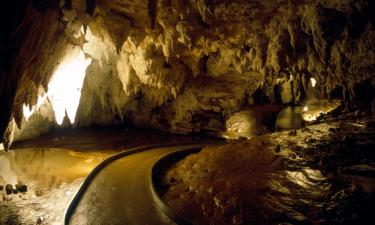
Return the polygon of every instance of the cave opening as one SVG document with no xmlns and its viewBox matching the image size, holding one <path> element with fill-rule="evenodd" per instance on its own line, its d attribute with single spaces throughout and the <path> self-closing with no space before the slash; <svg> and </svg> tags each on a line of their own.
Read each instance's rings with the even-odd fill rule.
<svg viewBox="0 0 375 225">
<path fill-rule="evenodd" d="M 48 90 L 47 95 L 51 102 L 55 115 L 57 124 L 61 125 L 65 116 L 66 114 L 73 125 L 75 119 L 76 113 L 80 99 L 81 95 L 81 90 L 85 76 L 87 66 L 91 63 L 91 59 L 86 59 L 84 53 L 80 51 L 78 56 L 71 54 L 69 56 L 71 59 L 64 63 L 57 69 L 48 85 Z"/>
<path fill-rule="evenodd" d="M 16 0 L 3 2 L 0 11 L 0 170 L 0 224 L 151 224 L 366 224 L 374 208 L 375 174 L 375 34 L 374 21 L 370 15 L 375 6 L 372 0 L 350 1 L 319 0 L 313 1 L 253 1 L 151 0 L 147 1 L 103 0 Z"/>
<path fill-rule="evenodd" d="M 81 95 L 81 90 L 85 76 L 87 66 L 91 63 L 91 59 L 86 59 L 84 53 L 81 51 L 74 51 L 73 53 L 69 53 L 52 76 L 51 80 L 48 84 L 48 92 L 38 96 L 37 104 L 33 106 L 23 105 L 23 115 L 27 123 L 34 112 L 38 111 L 43 104 L 47 101 L 51 102 L 52 111 L 57 125 L 62 125 L 65 116 L 67 116 L 71 124 L 74 124 L 76 113 Z"/>
</svg>

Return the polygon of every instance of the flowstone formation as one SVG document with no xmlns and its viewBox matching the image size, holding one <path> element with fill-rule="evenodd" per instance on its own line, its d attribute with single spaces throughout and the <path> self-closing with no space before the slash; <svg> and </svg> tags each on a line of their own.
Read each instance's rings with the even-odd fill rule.
<svg viewBox="0 0 375 225">
<path fill-rule="evenodd" d="M 144 1 L 106 0 L 46 1 L 32 1 L 26 8 L 25 18 L 15 31 L 19 45 L 5 86 L 1 85 L 0 94 L 11 98 L 6 108 L 11 108 L 12 112 L 2 111 L 1 134 L 12 117 L 19 128 L 27 126 L 24 120 L 23 105 L 31 107 L 37 104 L 38 96 L 48 92 L 48 84 L 65 57 L 70 55 L 77 47 L 81 49 L 87 59 L 91 61 L 86 70 L 79 105 L 75 117 L 74 126 L 129 124 L 139 127 L 151 127 L 177 133 L 202 132 L 217 134 L 225 131 L 228 117 L 255 104 L 270 103 L 287 104 L 301 102 L 308 98 L 338 98 L 347 102 L 363 100 L 371 101 L 375 83 L 374 75 L 375 45 L 374 18 L 370 16 L 375 9 L 375 4 L 369 0 L 356 1 L 352 0 L 341 1 L 331 0 L 298 1 L 194 0 L 154 0 Z M 51 118 L 50 127 L 57 126 L 56 119 Z M 366 93 L 364 98 L 358 99 L 358 93 Z M 71 126 L 69 120 L 65 119 L 65 126 Z M 44 105 L 53 107 L 53 103 Z"/>
</svg>

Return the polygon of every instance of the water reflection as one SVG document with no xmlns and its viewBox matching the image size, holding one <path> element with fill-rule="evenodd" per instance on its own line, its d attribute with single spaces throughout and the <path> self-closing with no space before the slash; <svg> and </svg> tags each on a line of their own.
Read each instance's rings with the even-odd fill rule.
<svg viewBox="0 0 375 225">
<path fill-rule="evenodd" d="M 26 184 L 29 190 L 25 193 L 7 195 L 0 191 L 0 224 L 10 224 L 14 225 L 29 224 L 63 224 L 64 213 L 72 198 L 87 175 L 91 172 L 93 168 L 110 155 L 114 151 L 107 151 L 103 152 L 95 151 L 90 151 L 80 152 L 54 148 L 32 148 L 0 153 L 0 185 L 11 184 Z"/>
<path fill-rule="evenodd" d="M 276 121 L 275 128 L 276 131 L 298 129 L 304 126 L 304 120 L 303 122 L 301 111 L 302 111 L 302 107 L 295 107 L 289 106 L 285 108 L 278 114 Z"/>
<path fill-rule="evenodd" d="M 3 183 L 11 184 L 14 185 L 18 183 L 17 175 L 16 174 L 12 168 L 11 163 L 14 161 L 11 159 L 15 158 L 13 156 L 9 156 L 13 153 L 7 153 L 3 155 L 0 155 L 0 185 Z"/>
<path fill-rule="evenodd" d="M 320 116 L 329 112 L 337 108 L 341 103 L 337 100 L 332 100 L 322 99 L 320 100 L 316 99 L 312 99 L 308 101 L 302 106 L 289 106 L 283 109 L 278 115 L 276 120 L 275 129 L 277 131 L 289 130 L 298 129 L 302 127 L 307 123 L 314 121 Z"/>
<path fill-rule="evenodd" d="M 331 100 L 325 99 L 321 100 L 315 99 L 311 99 L 305 103 L 305 105 L 302 110 L 301 114 L 304 121 L 315 121 L 318 117 L 331 111 L 337 108 L 341 103 L 340 101 L 336 100 Z"/>
<path fill-rule="evenodd" d="M 4 184 L 10 183 L 10 184 L 14 185 L 19 182 L 24 183 L 34 183 L 39 186 L 44 187 L 58 186 L 63 183 L 69 183 L 78 178 L 86 177 L 89 172 L 104 159 L 114 152 L 76 152 L 64 149 L 46 148 L 36 148 L 34 149 L 24 149 L 0 154 L 0 167 L 1 177 Z"/>
</svg>

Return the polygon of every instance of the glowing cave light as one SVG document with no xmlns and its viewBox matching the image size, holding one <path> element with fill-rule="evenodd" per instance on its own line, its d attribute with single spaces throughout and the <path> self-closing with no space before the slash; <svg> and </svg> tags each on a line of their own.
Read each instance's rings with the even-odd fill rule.
<svg viewBox="0 0 375 225">
<path fill-rule="evenodd" d="M 23 114 L 25 118 L 26 121 L 28 121 L 28 120 L 32 114 L 33 114 L 35 110 L 33 106 L 31 109 L 27 106 L 28 105 L 23 104 Z"/>
<path fill-rule="evenodd" d="M 315 78 L 310 78 L 310 80 L 313 88 L 314 86 L 315 88 L 315 86 L 317 82 Z"/>
<path fill-rule="evenodd" d="M 57 124 L 61 125 L 63 121 L 66 112 L 69 119 L 71 123 L 74 123 L 76 113 L 79 103 L 81 94 L 81 90 L 83 83 L 87 67 L 91 62 L 91 58 L 86 58 L 84 53 L 80 50 L 79 54 L 71 55 L 66 59 L 62 63 L 55 72 L 52 79 L 48 85 L 48 96 L 51 101 L 54 112 L 55 110 L 55 115 Z"/>
<path fill-rule="evenodd" d="M 23 114 L 25 118 L 26 121 L 28 121 L 28 120 L 33 113 L 39 109 L 42 104 L 43 104 L 47 97 L 47 95 L 45 94 L 42 96 L 38 96 L 37 104 L 31 107 L 31 110 L 30 107 L 24 104 L 23 105 Z"/>
<path fill-rule="evenodd" d="M 303 110 L 304 112 L 308 110 L 308 107 L 306 106 L 302 108 L 304 109 Z"/>
</svg>

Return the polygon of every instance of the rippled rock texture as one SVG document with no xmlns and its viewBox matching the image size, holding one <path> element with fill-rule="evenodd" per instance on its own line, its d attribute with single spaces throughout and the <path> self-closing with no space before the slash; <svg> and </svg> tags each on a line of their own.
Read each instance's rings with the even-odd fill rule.
<svg viewBox="0 0 375 225">
<path fill-rule="evenodd" d="M 16 42 L 15 55 L 10 57 L 11 65 L 2 66 L 2 80 L 0 91 L 6 110 L 1 112 L 1 134 L 12 117 L 20 129 L 24 125 L 22 105 L 36 106 L 38 97 L 47 92 L 49 81 L 62 59 L 78 46 L 92 60 L 87 69 L 75 122 L 76 126 L 88 126 L 94 124 L 109 125 L 127 123 L 140 127 L 151 127 L 176 132 L 202 132 L 214 133 L 225 131 L 225 121 L 233 114 L 251 105 L 267 102 L 276 103 L 300 102 L 309 97 L 337 97 L 346 101 L 356 101 L 357 92 L 361 91 L 361 87 L 367 87 L 366 97 L 374 88 L 375 38 L 373 12 L 375 8 L 373 1 L 335 0 L 293 1 L 199 0 L 156 0 L 140 1 L 108 0 L 47 1 L 31 1 L 25 9 L 25 19 L 12 31 Z M 311 78 L 315 78 L 316 86 L 312 87 Z M 52 118 L 51 127 L 56 126 Z"/>
<path fill-rule="evenodd" d="M 160 176 L 157 183 L 159 192 L 166 204 L 179 215 L 184 217 L 193 224 L 371 224 L 372 210 L 374 203 L 375 180 L 374 175 L 374 154 L 372 149 L 375 145 L 375 128 L 373 119 L 330 123 L 323 123 L 298 130 L 279 132 L 256 137 L 250 140 L 231 143 L 221 146 L 206 147 L 201 152 L 190 155 L 176 163 L 171 164 Z"/>
</svg>

